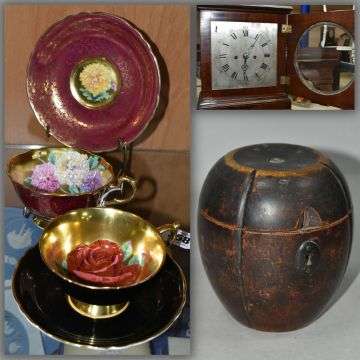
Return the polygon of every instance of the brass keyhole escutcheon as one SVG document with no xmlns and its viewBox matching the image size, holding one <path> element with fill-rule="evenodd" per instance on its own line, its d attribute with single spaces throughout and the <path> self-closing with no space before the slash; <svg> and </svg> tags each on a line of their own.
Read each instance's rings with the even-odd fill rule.
<svg viewBox="0 0 360 360">
<path fill-rule="evenodd" d="M 298 270 L 310 275 L 315 271 L 319 264 L 320 260 L 320 249 L 319 245 L 315 241 L 315 239 L 311 239 L 306 241 L 302 243 L 298 250 L 297 255 L 296 264 Z"/>
<path fill-rule="evenodd" d="M 309 273 L 313 264 L 312 259 L 313 255 L 314 255 L 311 249 L 311 246 L 309 245 L 307 245 L 306 253 L 305 258 L 305 272 Z"/>
</svg>

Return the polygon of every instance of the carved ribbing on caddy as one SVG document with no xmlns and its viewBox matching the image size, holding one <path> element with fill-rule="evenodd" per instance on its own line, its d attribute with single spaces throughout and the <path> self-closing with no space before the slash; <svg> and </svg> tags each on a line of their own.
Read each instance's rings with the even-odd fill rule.
<svg viewBox="0 0 360 360">
<path fill-rule="evenodd" d="M 199 242 L 203 262 L 210 281 L 220 299 L 231 314 L 243 324 L 263 331 L 288 331 L 303 327 L 318 317 L 338 286 L 344 274 L 350 253 L 352 233 L 351 202 L 349 191 L 341 173 L 331 161 L 323 155 L 307 147 L 285 144 L 260 144 L 237 149 L 221 158 L 210 171 L 203 186 L 200 198 L 198 220 Z"/>
</svg>

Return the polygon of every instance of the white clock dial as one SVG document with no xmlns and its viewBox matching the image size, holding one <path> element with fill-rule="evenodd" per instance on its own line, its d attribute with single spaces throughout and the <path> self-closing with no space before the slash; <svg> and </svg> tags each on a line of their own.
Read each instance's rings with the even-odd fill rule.
<svg viewBox="0 0 360 360">
<path fill-rule="evenodd" d="M 212 90 L 263 87 L 277 86 L 277 42 L 278 24 L 272 23 L 257 23 L 243 22 L 221 21 L 211 21 L 211 44 Z"/>
</svg>

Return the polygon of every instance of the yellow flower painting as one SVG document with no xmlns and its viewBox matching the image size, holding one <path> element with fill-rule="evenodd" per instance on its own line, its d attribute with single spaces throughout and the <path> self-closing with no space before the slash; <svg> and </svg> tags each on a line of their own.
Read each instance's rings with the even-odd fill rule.
<svg viewBox="0 0 360 360">
<path fill-rule="evenodd" d="M 108 67 L 103 64 L 99 63 L 92 63 L 84 67 L 79 76 L 82 86 L 95 97 L 107 91 L 112 87 L 113 77 L 113 73 Z"/>
</svg>

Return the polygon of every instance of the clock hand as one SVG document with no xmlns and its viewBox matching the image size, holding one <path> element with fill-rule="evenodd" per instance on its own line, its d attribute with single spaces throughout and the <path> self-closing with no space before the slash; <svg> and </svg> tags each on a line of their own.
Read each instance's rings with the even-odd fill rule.
<svg viewBox="0 0 360 360">
<path fill-rule="evenodd" d="M 250 46 L 250 48 L 254 48 L 254 47 L 256 43 L 259 38 L 259 34 L 257 34 L 255 38 L 255 39 L 254 43 Z"/>
<path fill-rule="evenodd" d="M 242 66 L 241 67 L 243 71 L 243 77 L 246 82 L 248 81 L 247 73 L 246 73 L 249 66 L 247 65 L 247 61 L 249 57 L 249 54 L 248 53 L 244 53 L 243 56 L 244 62 Z"/>
<path fill-rule="evenodd" d="M 249 57 L 249 54 L 248 53 L 244 53 L 243 56 L 244 62 L 242 66 L 241 67 L 244 72 L 246 72 L 248 68 L 247 61 Z"/>
<path fill-rule="evenodd" d="M 243 70 L 243 78 L 245 82 L 248 82 L 248 77 L 246 71 L 247 70 Z"/>
</svg>

